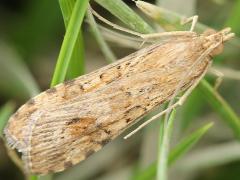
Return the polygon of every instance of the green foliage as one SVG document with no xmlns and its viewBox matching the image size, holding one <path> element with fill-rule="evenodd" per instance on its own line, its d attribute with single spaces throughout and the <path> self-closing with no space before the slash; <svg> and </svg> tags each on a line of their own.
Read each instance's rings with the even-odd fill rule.
<svg viewBox="0 0 240 180">
<path fill-rule="evenodd" d="M 15 104 L 13 102 L 10 102 L 6 103 L 2 108 L 1 106 L 0 113 L 0 137 L 3 137 L 3 130 L 8 119 L 13 112 L 15 108 Z"/>
<path fill-rule="evenodd" d="M 67 75 L 67 79 L 72 79 L 81 75 L 84 74 L 84 46 L 82 34 L 81 30 L 79 30 L 79 33 L 75 44 L 73 50 L 72 54 L 68 67 Z M 66 28 L 67 29 L 72 13 L 75 3 L 75 0 L 59 0 L 59 2 L 63 17 L 65 26 Z"/>
<path fill-rule="evenodd" d="M 207 81 L 203 80 L 202 82 L 201 80 L 199 87 L 203 93 L 205 98 L 215 110 L 222 118 L 226 123 L 233 131 L 233 132 L 238 139 L 240 139 L 240 120 L 239 118 L 234 111 L 228 104 L 211 86 Z"/>
<path fill-rule="evenodd" d="M 77 0 L 75 5 L 69 22 L 67 28 L 64 38 L 59 55 L 56 66 L 51 84 L 51 87 L 64 81 L 72 55 L 74 51 L 75 44 L 77 41 L 80 31 L 79 27 L 81 27 L 88 3 L 88 0 Z"/>
<path fill-rule="evenodd" d="M 152 33 L 153 31 L 153 29 L 138 15 L 121 0 L 94 0 L 98 3 L 103 7 L 106 9 L 130 28 L 138 32 L 145 33 Z"/>
<path fill-rule="evenodd" d="M 102 36 L 100 31 L 91 12 L 89 9 L 87 15 L 89 23 L 89 24 L 91 27 L 92 32 L 95 37 L 96 40 L 99 46 L 99 47 L 102 51 L 107 61 L 110 63 L 114 62 L 116 59 L 115 55 L 114 54 L 111 50 L 108 45 L 105 41 L 103 36 Z"/>
<path fill-rule="evenodd" d="M 1 66 L 0 77 L 2 78 L 0 81 L 0 92 L 7 97 L 15 98 L 18 99 L 25 100 L 32 96 L 37 95 L 40 91 L 37 83 L 30 72 L 27 66 L 19 55 L 14 49 L 13 47 L 10 47 L 10 45 L 6 43 L 0 43 L 0 55 L 1 53 L 0 68 Z"/>
<path fill-rule="evenodd" d="M 202 137 L 213 125 L 213 123 L 209 123 L 204 126 L 200 128 L 191 134 L 186 137 L 170 151 L 167 161 L 169 167 L 171 165 L 177 160 L 186 154 Z M 139 180 L 152 179 L 156 176 L 157 172 L 162 171 L 164 171 L 163 170 L 161 166 L 164 166 L 161 164 L 153 163 L 153 164 L 149 166 L 149 167 L 142 171 L 138 172 L 133 179 L 135 180 Z M 166 148 L 161 142 L 160 145 L 160 149 L 162 149 Z M 167 156 L 163 157 L 161 155 L 161 153 L 159 153 L 161 158 L 165 158 Z M 166 132 L 169 127 L 168 126 L 165 130 L 165 132 Z M 163 135 L 160 135 L 161 139 L 163 139 Z M 164 178 L 164 176 L 159 176 L 162 178 Z M 161 133 L 163 129 L 161 127 Z"/>
<path fill-rule="evenodd" d="M 159 143 L 158 161 L 157 168 L 157 179 L 160 180 L 166 180 L 167 178 L 167 174 L 168 156 L 169 146 L 170 142 L 170 138 L 173 126 L 173 124 L 176 114 L 176 110 L 174 109 L 171 113 L 169 119 L 165 118 L 163 119 L 165 120 L 161 120 L 160 130 Z"/>
</svg>

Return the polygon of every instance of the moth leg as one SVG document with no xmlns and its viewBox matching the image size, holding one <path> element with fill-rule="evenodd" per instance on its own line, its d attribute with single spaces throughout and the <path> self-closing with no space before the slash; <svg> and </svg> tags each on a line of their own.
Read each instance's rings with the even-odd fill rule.
<svg viewBox="0 0 240 180">
<path fill-rule="evenodd" d="M 172 31 L 170 32 L 161 32 L 157 33 L 145 34 L 141 34 L 140 37 L 144 39 L 162 38 L 166 38 L 170 37 L 171 38 L 181 36 L 188 37 L 192 37 L 196 36 L 196 33 L 188 31 Z"/>
<path fill-rule="evenodd" d="M 190 88 L 182 95 L 178 101 L 164 110 L 153 116 L 151 118 L 140 125 L 134 130 L 123 138 L 126 139 L 128 138 L 137 132 L 148 124 L 165 114 L 170 112 L 172 110 L 178 106 L 181 106 L 185 101 L 189 95 L 198 84 L 199 82 L 205 74 L 204 72 L 203 75 L 198 78 Z"/>
<path fill-rule="evenodd" d="M 202 78 L 205 73 L 203 73 L 203 75 L 198 78 L 194 83 L 180 98 L 177 102 L 172 105 L 171 105 L 164 110 L 153 116 L 151 118 L 140 125 L 135 129 L 123 138 L 126 139 L 130 137 L 147 125 L 163 115 L 168 113 L 174 109 L 175 108 L 182 105 L 193 90 L 198 84 Z"/>
<path fill-rule="evenodd" d="M 118 30 L 134 35 L 140 37 L 146 41 L 147 39 L 158 38 L 167 37 L 165 38 L 171 37 L 184 36 L 191 37 L 196 36 L 196 33 L 188 31 L 181 31 L 163 32 L 157 33 L 145 34 L 139 33 L 128 29 L 120 26 L 109 21 L 97 13 L 97 12 L 90 8 L 90 9 L 94 16 L 96 16 L 99 20 L 112 27 Z"/>
<path fill-rule="evenodd" d="M 126 139 L 127 139 L 136 133 L 148 124 L 160 117 L 165 114 L 169 111 L 174 110 L 172 109 L 178 106 L 179 106 L 179 102 L 180 100 L 174 104 L 166 109 L 151 117 L 151 118 L 140 125 L 135 129 L 123 138 Z"/>
<path fill-rule="evenodd" d="M 211 68 L 210 71 L 212 74 L 216 75 L 217 78 L 214 84 L 214 89 L 217 90 L 221 84 L 223 80 L 224 74 L 218 70 L 214 68 Z"/>
<path fill-rule="evenodd" d="M 182 25 L 186 24 L 190 22 L 192 22 L 190 30 L 190 32 L 194 32 L 193 31 L 196 25 L 198 20 L 198 16 L 196 15 L 188 18 L 183 18 L 181 22 Z"/>
<path fill-rule="evenodd" d="M 93 15 L 99 19 L 99 20 L 112 27 L 115 29 L 119 30 L 123 32 L 124 32 L 137 36 L 141 37 L 142 34 L 128 29 L 120 26 L 111 22 L 103 17 L 94 10 L 90 7 L 92 6 L 89 6 L 89 8 Z"/>
</svg>

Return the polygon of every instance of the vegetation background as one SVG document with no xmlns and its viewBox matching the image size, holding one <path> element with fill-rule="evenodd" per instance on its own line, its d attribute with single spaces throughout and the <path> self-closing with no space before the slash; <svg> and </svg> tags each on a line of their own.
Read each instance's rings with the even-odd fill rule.
<svg viewBox="0 0 240 180">
<path fill-rule="evenodd" d="M 132 179 L 161 179 L 208 180 L 240 180 L 240 122 L 238 114 L 240 113 L 240 67 L 239 56 L 240 41 L 237 37 L 226 45 L 225 52 L 214 59 L 214 66 L 224 74 L 224 81 L 216 93 L 212 87 L 216 78 L 211 75 L 207 75 L 207 81 L 203 81 L 191 95 L 183 106 L 173 113 L 167 124 L 164 120 L 154 122 L 143 130 L 127 140 L 123 140 L 122 136 L 113 141 L 100 151 L 78 165 L 63 172 L 52 175 L 39 177 L 35 176 L 26 176 L 21 170 L 21 164 L 15 164 L 9 157 L 3 138 L 0 141 L 0 179 L 8 180 L 31 179 L 54 179 L 58 180 L 89 179 L 113 180 Z M 89 12 L 81 27 L 82 19 L 87 7 L 88 0 L 70 0 L 43 0 L 39 1 L 19 0 L 1 0 L 0 5 L 0 100 L 1 105 L 0 114 L 0 127 L 2 136 L 2 129 L 8 118 L 16 109 L 31 97 L 66 79 L 70 79 L 99 68 L 138 49 L 141 42 L 132 41 L 128 36 L 113 32 L 112 29 L 98 21 L 101 25 L 97 25 Z M 167 0 L 147 1 L 172 11 L 166 12 L 162 9 L 151 18 L 136 8 L 135 3 L 129 0 L 122 1 L 118 0 L 91 0 L 91 4 L 94 9 L 112 22 L 143 33 L 150 33 L 156 31 L 161 25 L 163 29 L 177 30 L 181 28 L 178 23 L 180 16 L 173 13 L 190 16 L 197 14 L 201 23 L 215 29 L 221 29 L 230 25 L 238 37 L 240 33 L 240 0 Z M 207 27 L 198 25 L 199 32 Z M 73 12 L 76 21 L 69 18 Z M 66 35 L 65 27 L 68 27 Z M 14 154 L 9 155 L 14 158 Z M 130 8 L 123 3 L 124 1 Z"/>
</svg>

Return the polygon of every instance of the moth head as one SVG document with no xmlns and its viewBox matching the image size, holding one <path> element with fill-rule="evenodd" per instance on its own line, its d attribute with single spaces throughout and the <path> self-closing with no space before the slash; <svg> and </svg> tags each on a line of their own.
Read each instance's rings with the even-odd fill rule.
<svg viewBox="0 0 240 180">
<path fill-rule="evenodd" d="M 219 54 L 223 52 L 224 47 L 223 43 L 229 40 L 234 37 L 234 33 L 231 32 L 231 28 L 226 28 L 218 32 L 212 29 L 207 29 L 203 34 L 204 38 L 205 36 L 205 41 L 204 46 L 207 48 L 212 48 L 212 50 L 210 54 L 212 57 Z"/>
</svg>

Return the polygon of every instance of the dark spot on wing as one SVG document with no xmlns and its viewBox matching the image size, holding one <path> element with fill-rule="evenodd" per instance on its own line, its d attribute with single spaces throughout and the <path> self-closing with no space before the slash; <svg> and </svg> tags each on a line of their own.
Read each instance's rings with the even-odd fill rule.
<svg viewBox="0 0 240 180">
<path fill-rule="evenodd" d="M 131 92 L 126 92 L 127 97 L 128 96 L 131 96 Z"/>
<path fill-rule="evenodd" d="M 76 79 L 70 79 L 72 80 L 68 80 L 64 82 L 64 85 L 68 85 L 69 86 L 74 85 L 74 83 Z"/>
<path fill-rule="evenodd" d="M 135 106 L 129 109 L 125 112 L 125 114 L 129 114 L 130 112 L 135 110 L 139 108 L 142 108 L 140 107 L 142 106 L 139 105 Z"/>
<path fill-rule="evenodd" d="M 104 132 L 109 135 L 110 133 L 111 135 L 111 131 L 106 129 L 104 129 Z"/>
<path fill-rule="evenodd" d="M 76 123 L 80 121 L 80 118 L 76 117 L 78 118 L 74 118 L 70 120 L 70 121 L 66 123 L 68 125 Z"/>
<path fill-rule="evenodd" d="M 30 99 L 29 102 L 28 100 L 26 104 L 30 106 L 35 104 L 35 100 L 34 99 Z"/>
<path fill-rule="evenodd" d="M 104 75 L 104 73 L 99 75 L 100 79 L 102 79 Z"/>
<path fill-rule="evenodd" d="M 126 123 L 129 123 L 131 120 L 131 118 L 127 118 L 126 121 Z"/>
<path fill-rule="evenodd" d="M 109 138 L 106 139 L 100 142 L 101 145 L 104 146 L 110 142 L 112 140 Z"/>
<path fill-rule="evenodd" d="M 72 119 L 68 122 L 66 122 L 67 128 L 66 126 L 68 133 L 72 136 L 76 138 L 80 136 L 85 132 L 87 128 L 93 126 L 94 123 L 95 125 L 96 118 L 92 117 L 81 117 L 77 118 L 74 118 Z"/>
<path fill-rule="evenodd" d="M 54 87 L 52 88 L 51 88 L 47 90 L 46 89 L 46 93 L 51 94 L 56 92 L 57 91 L 55 87 Z"/>
<path fill-rule="evenodd" d="M 83 84 L 82 86 L 80 83 L 79 88 L 82 90 L 84 90 Z"/>
<path fill-rule="evenodd" d="M 67 168 L 65 169 L 72 167 L 73 165 L 71 161 L 68 161 L 64 162 L 64 168 Z"/>
<path fill-rule="evenodd" d="M 87 150 L 85 157 L 87 158 L 96 152 L 93 150 L 89 150 L 88 152 Z"/>
</svg>

